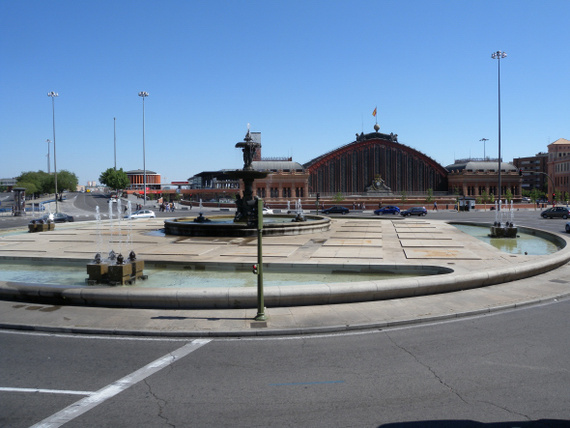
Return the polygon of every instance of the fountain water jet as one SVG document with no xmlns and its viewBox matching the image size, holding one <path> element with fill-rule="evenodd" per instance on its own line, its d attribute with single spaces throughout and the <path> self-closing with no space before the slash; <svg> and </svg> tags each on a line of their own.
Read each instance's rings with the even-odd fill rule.
<svg viewBox="0 0 570 428">
<path fill-rule="evenodd" d="M 101 252 L 103 246 L 101 228 L 101 217 L 98 206 L 96 209 L 97 239 L 97 252 L 92 262 L 87 264 L 87 272 L 89 276 L 85 279 L 88 285 L 104 284 L 115 285 L 133 284 L 138 279 L 147 279 L 147 275 L 143 275 L 144 261 L 137 260 L 135 252 L 131 250 L 126 261 L 122 253 L 123 249 L 122 223 L 121 214 L 122 209 L 120 200 L 117 201 L 117 220 L 119 253 L 117 254 L 112 248 L 115 231 L 113 215 L 113 207 L 114 203 L 109 202 L 109 219 L 111 232 L 109 236 L 108 247 L 109 249 L 107 259 L 102 258 Z M 129 223 L 127 236 L 125 242 L 128 245 L 132 246 L 131 234 L 132 230 L 131 222 Z M 130 218 L 132 209 L 130 201 L 127 204 L 127 218 Z"/>
<path fill-rule="evenodd" d="M 516 238 L 518 230 L 514 223 L 514 211 L 512 201 L 511 202 L 509 213 L 505 213 L 505 208 L 509 207 L 506 203 L 503 207 L 502 205 L 502 201 L 495 201 L 495 221 L 491 228 L 491 232 L 489 236 L 493 238 Z M 510 215 L 510 221 L 503 221 L 507 215 Z"/>
</svg>

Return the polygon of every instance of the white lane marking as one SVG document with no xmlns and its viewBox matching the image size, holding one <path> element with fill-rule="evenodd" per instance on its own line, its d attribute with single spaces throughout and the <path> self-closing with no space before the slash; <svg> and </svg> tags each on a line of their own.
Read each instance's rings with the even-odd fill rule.
<svg viewBox="0 0 570 428">
<path fill-rule="evenodd" d="M 59 427 L 85 413 L 105 401 L 155 373 L 203 346 L 212 341 L 208 339 L 197 339 L 178 349 L 152 362 L 138 370 L 122 378 L 61 410 L 53 415 L 34 425 L 30 428 L 54 428 Z"/>
<path fill-rule="evenodd" d="M 14 392 L 37 393 L 59 394 L 78 395 L 90 395 L 94 393 L 93 391 L 84 391 L 62 390 L 49 389 L 33 388 L 20 388 L 4 387 L 0 387 L 0 392 Z"/>
</svg>

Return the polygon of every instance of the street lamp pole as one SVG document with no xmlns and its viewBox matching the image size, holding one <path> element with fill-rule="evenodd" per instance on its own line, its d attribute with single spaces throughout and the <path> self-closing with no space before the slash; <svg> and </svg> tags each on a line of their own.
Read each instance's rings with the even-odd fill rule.
<svg viewBox="0 0 570 428">
<path fill-rule="evenodd" d="M 501 165 L 502 161 L 501 156 L 501 96 L 500 85 L 501 81 L 500 76 L 500 60 L 507 57 L 506 53 L 501 51 L 497 51 L 492 54 L 492 58 L 498 60 L 498 202 L 499 200 L 498 209 L 500 212 L 501 208 L 501 185 L 502 187 L 501 178 Z"/>
<path fill-rule="evenodd" d="M 55 193 L 55 207 L 56 214 L 58 211 L 58 196 L 57 177 L 56 154 L 56 147 L 55 116 L 55 112 L 54 101 L 55 97 L 58 97 L 58 93 L 51 91 L 46 94 L 52 99 L 52 116 L 53 134 L 54 156 L 54 171 Z"/>
<path fill-rule="evenodd" d="M 485 146 L 486 141 L 490 140 L 486 138 L 483 138 L 478 141 L 482 141 L 484 144 L 484 160 L 486 160 L 486 153 Z"/>
<path fill-rule="evenodd" d="M 114 118 L 114 168 L 116 171 L 116 118 Z"/>
<path fill-rule="evenodd" d="M 146 191 L 147 193 L 147 183 L 146 166 L 145 143 L 145 98 L 149 96 L 148 92 L 142 91 L 137 94 L 141 97 L 142 97 L 143 103 L 143 157 L 144 185 L 144 205 L 146 205 L 147 196 Z"/>
<path fill-rule="evenodd" d="M 52 140 L 48 139 L 46 141 L 48 145 L 47 160 L 47 170 L 48 174 L 51 174 L 50 159 L 50 147 L 51 141 Z"/>
</svg>

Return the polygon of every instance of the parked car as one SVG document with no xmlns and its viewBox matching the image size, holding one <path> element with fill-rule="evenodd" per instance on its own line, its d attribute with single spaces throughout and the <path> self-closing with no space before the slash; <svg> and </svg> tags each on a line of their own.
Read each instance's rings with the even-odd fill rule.
<svg viewBox="0 0 570 428">
<path fill-rule="evenodd" d="M 396 206 L 385 206 L 374 211 L 375 216 L 376 215 L 385 214 L 393 214 L 393 215 L 401 213 L 400 212 L 400 208 Z"/>
<path fill-rule="evenodd" d="M 401 212 L 400 214 L 403 216 L 410 216 L 414 215 L 419 216 L 423 216 L 427 215 L 427 209 L 424 207 L 413 207 L 409 209 Z"/>
<path fill-rule="evenodd" d="M 542 211 L 541 216 L 541 217 L 546 218 L 561 218 L 566 219 L 570 217 L 570 209 L 566 207 L 553 207 Z"/>
<path fill-rule="evenodd" d="M 349 209 L 345 207 L 339 206 L 334 206 L 325 209 L 321 211 L 324 214 L 341 214 L 343 215 L 349 213 Z"/>
<path fill-rule="evenodd" d="M 73 222 L 74 220 L 73 216 L 68 215 L 64 213 L 58 212 L 56 213 L 46 214 L 41 217 L 39 218 L 41 219 L 34 220 L 32 221 L 42 220 L 43 222 L 47 222 L 49 221 L 57 223 L 69 222 Z"/>
<path fill-rule="evenodd" d="M 123 218 L 131 219 L 146 218 L 156 218 L 154 211 L 146 209 L 143 209 L 133 212 L 130 216 L 128 215 Z"/>
<path fill-rule="evenodd" d="M 273 210 L 265 207 L 263 207 L 262 214 L 265 215 L 270 214 L 274 214 Z"/>
</svg>

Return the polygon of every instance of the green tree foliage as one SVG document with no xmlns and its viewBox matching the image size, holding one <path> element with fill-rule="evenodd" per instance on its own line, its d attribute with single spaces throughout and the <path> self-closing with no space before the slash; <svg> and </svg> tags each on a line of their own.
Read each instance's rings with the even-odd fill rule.
<svg viewBox="0 0 570 428">
<path fill-rule="evenodd" d="M 57 173 L 58 192 L 67 191 L 76 191 L 78 183 L 78 179 L 76 175 L 66 170 L 62 170 Z M 55 190 L 55 184 L 54 187 Z"/>
<path fill-rule="evenodd" d="M 512 201 L 513 197 L 513 195 L 510 189 L 507 189 L 505 195 L 504 195 L 507 202 L 510 203 Z"/>
<path fill-rule="evenodd" d="M 30 171 L 28 172 L 23 172 L 17 179 L 16 187 L 25 187 L 27 195 L 34 194 L 37 196 L 44 194 L 55 193 L 55 174 L 49 174 L 43 171 Z M 78 179 L 76 175 L 66 170 L 57 172 L 58 192 L 66 191 L 75 191 L 78 184 Z"/>
<path fill-rule="evenodd" d="M 341 192 L 336 193 L 333 198 L 334 201 L 339 203 L 343 201 L 344 201 L 345 198 Z"/>
<path fill-rule="evenodd" d="M 426 203 L 430 203 L 433 202 L 434 199 L 433 194 L 433 189 L 431 188 L 430 187 L 427 191 Z"/>
<path fill-rule="evenodd" d="M 118 190 L 127 188 L 130 184 L 129 178 L 122 168 L 116 170 L 113 168 L 109 168 L 99 176 L 99 181 L 103 184 L 113 189 Z"/>
<path fill-rule="evenodd" d="M 37 186 L 33 183 L 31 182 L 22 181 L 18 181 L 16 185 L 16 187 L 26 188 L 25 189 L 25 193 L 28 195 L 38 195 L 39 193 Z"/>
<path fill-rule="evenodd" d="M 401 200 L 403 203 L 407 201 L 407 193 L 406 191 L 402 191 L 401 194 Z"/>
</svg>

